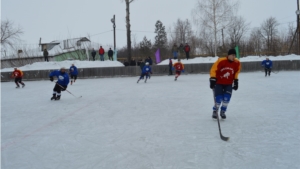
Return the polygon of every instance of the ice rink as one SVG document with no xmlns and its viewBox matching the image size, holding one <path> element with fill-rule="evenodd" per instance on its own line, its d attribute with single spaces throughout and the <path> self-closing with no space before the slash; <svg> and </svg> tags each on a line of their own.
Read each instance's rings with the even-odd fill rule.
<svg viewBox="0 0 300 169">
<path fill-rule="evenodd" d="M 234 92 L 226 114 L 228 119 L 220 121 L 223 135 L 231 138 L 228 142 L 222 141 L 219 134 L 217 121 L 211 118 L 213 102 L 212 91 L 209 87 L 209 74 L 181 75 L 176 83 L 173 76 L 154 76 L 146 83 L 142 82 L 136 83 L 138 77 L 87 79 L 78 79 L 75 84 L 68 86 L 68 90 L 80 99 L 64 91 L 60 101 L 51 101 L 52 91 L 55 83 L 48 81 L 25 81 L 26 88 L 16 89 L 13 82 L 1 82 L 1 169 L 201 169 L 259 169 L 263 168 L 278 169 L 293 169 L 300 168 L 300 75 L 300 71 L 281 71 L 266 78 L 263 72 L 239 73 L 239 89 Z"/>
</svg>

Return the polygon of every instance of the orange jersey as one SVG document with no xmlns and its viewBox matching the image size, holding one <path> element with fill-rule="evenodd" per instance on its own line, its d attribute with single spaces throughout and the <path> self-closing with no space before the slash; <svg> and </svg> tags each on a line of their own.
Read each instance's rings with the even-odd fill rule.
<svg viewBox="0 0 300 169">
<path fill-rule="evenodd" d="M 238 79 L 238 75 L 241 69 L 241 65 L 238 59 L 236 59 L 233 61 L 229 61 L 227 57 L 223 58 L 219 58 L 213 65 L 210 71 L 210 77 L 212 78 L 216 78 L 217 80 L 216 84 L 223 84 L 228 85 L 233 83 L 234 79 Z"/>
<path fill-rule="evenodd" d="M 174 63 L 173 67 L 177 70 L 175 71 L 180 71 L 184 69 L 184 65 L 180 62 L 176 62 L 177 63 Z"/>
<path fill-rule="evenodd" d="M 14 70 L 13 74 L 12 72 L 12 77 L 14 77 L 18 78 L 23 77 L 23 72 L 22 71 L 17 69 L 18 70 Z"/>
</svg>

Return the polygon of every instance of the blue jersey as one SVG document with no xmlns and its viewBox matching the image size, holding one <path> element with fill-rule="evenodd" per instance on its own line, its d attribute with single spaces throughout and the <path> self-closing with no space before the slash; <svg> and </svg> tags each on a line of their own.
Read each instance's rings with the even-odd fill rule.
<svg viewBox="0 0 300 169">
<path fill-rule="evenodd" d="M 69 70 L 69 71 L 71 75 L 76 75 L 77 77 L 78 73 L 77 68 L 76 66 L 71 66 Z"/>
<path fill-rule="evenodd" d="M 147 65 L 143 67 L 142 72 L 143 73 L 152 73 L 151 68 L 149 65 Z"/>
<path fill-rule="evenodd" d="M 272 68 L 272 61 L 270 60 L 265 60 L 260 64 L 266 68 Z"/>
<path fill-rule="evenodd" d="M 58 84 L 63 86 L 67 86 L 69 82 L 69 77 L 67 73 L 63 73 L 59 70 L 57 70 L 52 72 L 51 72 L 49 76 L 50 77 L 56 76 L 58 80 L 57 82 Z"/>
</svg>

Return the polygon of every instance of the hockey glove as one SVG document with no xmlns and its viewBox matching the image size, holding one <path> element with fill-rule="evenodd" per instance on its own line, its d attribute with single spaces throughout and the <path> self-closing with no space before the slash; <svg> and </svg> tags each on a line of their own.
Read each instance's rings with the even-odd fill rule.
<svg viewBox="0 0 300 169">
<path fill-rule="evenodd" d="M 180 71 L 183 73 L 184 73 L 184 70 Z"/>
<path fill-rule="evenodd" d="M 236 90 L 238 89 L 238 79 L 236 79 L 235 78 L 234 83 L 233 89 Z"/>
<path fill-rule="evenodd" d="M 215 88 L 216 82 L 216 78 L 211 78 L 209 79 L 210 81 L 210 88 L 213 89 Z"/>
<path fill-rule="evenodd" d="M 53 80 L 53 77 L 50 77 L 50 81 L 53 82 L 54 78 Z"/>
<path fill-rule="evenodd" d="M 67 89 L 67 86 L 63 86 L 61 87 L 63 92 L 64 91 Z"/>
</svg>

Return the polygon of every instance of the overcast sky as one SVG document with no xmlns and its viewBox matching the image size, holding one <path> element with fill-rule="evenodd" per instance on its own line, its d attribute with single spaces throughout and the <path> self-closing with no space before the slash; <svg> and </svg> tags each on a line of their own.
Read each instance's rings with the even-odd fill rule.
<svg viewBox="0 0 300 169">
<path fill-rule="evenodd" d="M 126 34 L 125 19 L 126 13 L 125 9 L 126 5 L 122 0 L 31 0 L 1 0 L 1 20 L 8 19 L 14 22 L 15 25 L 20 25 L 23 29 L 24 33 L 21 37 L 23 44 L 27 44 L 31 47 L 36 47 L 41 36 L 43 44 L 55 40 L 60 40 L 85 36 L 90 35 L 90 40 L 103 45 L 111 45 L 113 48 L 113 31 L 111 19 L 115 13 L 116 17 L 116 43 L 117 47 L 122 47 L 126 45 Z M 192 22 L 192 10 L 195 7 L 197 0 L 135 0 L 130 6 L 131 15 L 132 43 L 136 38 L 136 42 L 140 42 L 144 36 L 154 42 L 154 36 L 155 24 L 157 20 L 161 20 L 167 30 L 174 25 L 178 18 L 183 20 L 188 19 Z M 244 17 L 246 21 L 251 23 L 250 28 L 259 27 L 262 22 L 271 16 L 276 18 L 280 25 L 280 29 L 287 28 L 290 21 L 296 26 L 296 20 L 297 0 L 239 0 L 240 6 L 238 14 Z"/>
</svg>

